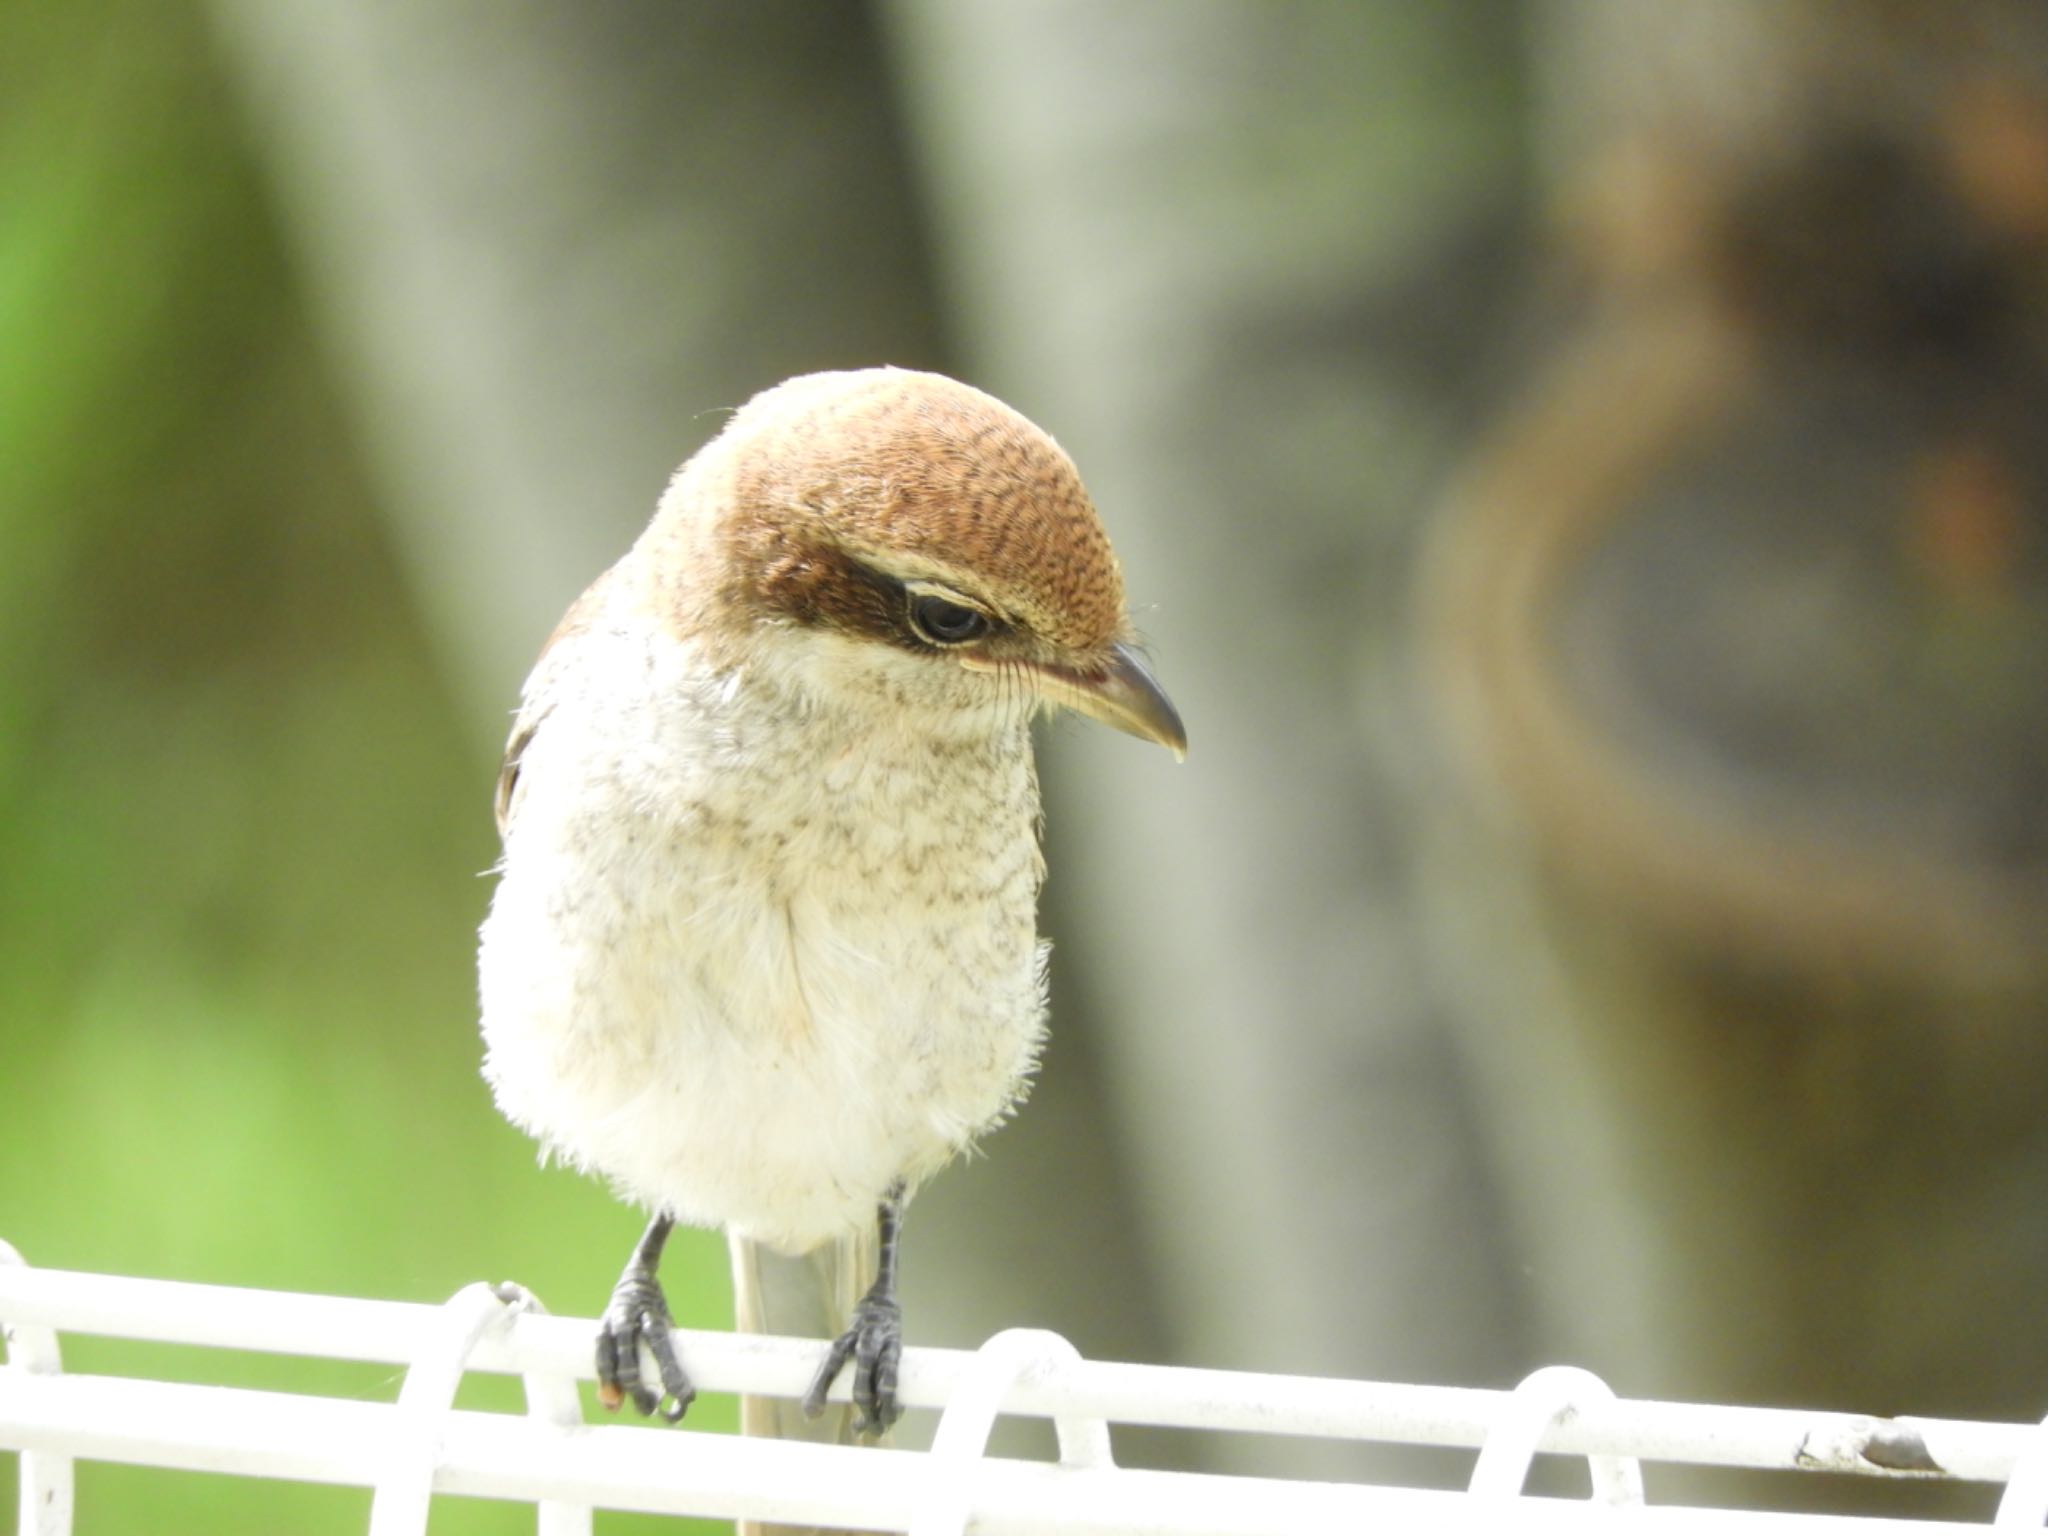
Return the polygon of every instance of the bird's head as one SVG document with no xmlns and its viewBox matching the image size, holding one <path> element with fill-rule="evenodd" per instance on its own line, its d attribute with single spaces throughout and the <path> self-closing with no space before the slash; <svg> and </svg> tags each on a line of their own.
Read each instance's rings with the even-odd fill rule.
<svg viewBox="0 0 2048 1536">
<path fill-rule="evenodd" d="M 662 580 L 664 609 L 751 666 L 774 668 L 815 698 L 904 709 L 934 729 L 976 732 L 1050 705 L 1068 707 L 1185 755 L 1183 724 L 1133 643 L 1118 562 L 1071 460 L 1046 433 L 996 399 L 941 375 L 886 368 L 802 376 L 755 397 L 679 472 L 642 544 Z"/>
</svg>

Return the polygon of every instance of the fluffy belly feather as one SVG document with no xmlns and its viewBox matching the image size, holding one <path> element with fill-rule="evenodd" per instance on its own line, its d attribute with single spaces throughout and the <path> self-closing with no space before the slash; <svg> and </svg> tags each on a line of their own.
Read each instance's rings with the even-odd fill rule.
<svg viewBox="0 0 2048 1536">
<path fill-rule="evenodd" d="M 633 1198 L 697 1225 L 723 1225 L 786 1250 L 805 1250 L 866 1222 L 892 1182 L 915 1186 L 1003 1116 L 1021 1095 L 1043 1034 L 1043 958 L 1035 938 L 1036 850 L 1027 807 L 985 806 L 967 847 L 952 828 L 919 829 L 913 817 L 881 820 L 881 843 L 832 832 L 770 858 L 744 828 L 714 816 L 658 825 L 613 807 L 613 814 L 518 828 L 481 940 L 486 1073 L 502 1110 L 568 1163 L 606 1176 Z"/>
</svg>

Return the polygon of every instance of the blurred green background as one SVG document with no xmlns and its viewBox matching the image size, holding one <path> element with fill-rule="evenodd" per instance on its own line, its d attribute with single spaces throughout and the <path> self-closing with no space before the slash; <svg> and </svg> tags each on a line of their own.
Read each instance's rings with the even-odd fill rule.
<svg viewBox="0 0 2048 1536">
<path fill-rule="evenodd" d="M 1031 1107 L 918 1203 L 906 1264 L 912 1342 L 968 1345 L 1010 1323 L 1057 1327 L 1091 1355 L 1493 1385 L 1571 1358 L 1630 1394 L 2029 1419 L 2047 1409 L 2048 1089 L 2048 555 L 2042 540 L 2048 301 L 2048 35 L 2028 4 L 1465 0 L 1453 5 L 896 0 L 844 5 L 446 0 L 7 0 L 0 25 L 0 1236 L 52 1267 L 438 1302 L 472 1279 L 518 1278 L 559 1313 L 597 1310 L 640 1223 L 600 1186 L 537 1163 L 478 1080 L 471 959 L 496 849 L 488 793 L 519 678 L 564 605 L 632 538 L 670 470 L 750 394 L 795 371 L 883 362 L 944 368 L 999 392 L 1061 437 L 1091 481 L 1194 746 L 1185 769 L 1069 724 L 1046 732 L 1056 1039 Z M 84 1465 L 80 1531 L 357 1530 L 363 1494 Z M 396 1375 L 78 1339 L 66 1366 L 389 1397 Z M 1122 1460 L 1458 1481 L 1459 1461 L 1119 1432 Z M 729 1325 L 722 1242 L 688 1233 L 664 1266 L 679 1319 Z M 516 1530 L 530 1511 L 443 1500 L 436 1530 Z M 1898 1506 L 1811 1484 L 1773 1498 Z"/>
<path fill-rule="evenodd" d="M 0 1226 L 34 1263 L 198 1280 L 439 1301 L 473 1278 L 513 1276 L 588 1312 L 640 1223 L 593 1184 L 536 1172 L 532 1144 L 497 1118 L 478 1077 L 470 955 L 496 845 L 484 797 L 493 755 L 462 711 L 399 563 L 249 140 L 203 16 L 187 5 L 8 6 L 0 139 L 0 552 L 0 847 Z M 89 1466 L 81 1475 L 80 1530 L 359 1529 L 366 1494 Z M 393 1373 L 265 1360 L 203 1361 L 185 1351 L 77 1337 L 63 1346 L 73 1370 L 171 1374 L 388 1397 Z M 706 1236 L 676 1267 L 679 1306 L 715 1325 L 730 1316 L 716 1244 Z M 436 1528 L 505 1529 L 510 1510 L 453 1505 Z"/>
</svg>

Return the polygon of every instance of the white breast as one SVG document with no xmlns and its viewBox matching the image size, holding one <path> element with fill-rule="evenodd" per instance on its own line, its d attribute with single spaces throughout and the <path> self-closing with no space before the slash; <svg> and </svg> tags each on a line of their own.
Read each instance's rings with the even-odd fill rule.
<svg viewBox="0 0 2048 1536">
<path fill-rule="evenodd" d="M 525 753 L 500 884 L 482 932 L 480 966 L 487 1074 L 503 1111 L 573 1165 L 607 1175 L 634 1198 L 696 1224 L 725 1225 L 784 1249 L 806 1249 L 866 1220 L 893 1181 L 917 1184 L 1003 1115 L 1021 1093 L 1043 1034 L 1043 957 L 1035 936 L 1037 794 L 1023 719 L 986 738 L 940 743 L 877 719 L 791 712 L 786 693 L 760 698 L 743 674 L 715 674 L 674 639 L 614 631 L 575 636 L 537 681 L 546 713 Z"/>
</svg>

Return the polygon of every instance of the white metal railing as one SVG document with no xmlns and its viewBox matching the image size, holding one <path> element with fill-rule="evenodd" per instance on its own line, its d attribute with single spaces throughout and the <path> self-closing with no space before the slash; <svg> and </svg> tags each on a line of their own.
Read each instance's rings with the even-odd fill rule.
<svg viewBox="0 0 2048 1536">
<path fill-rule="evenodd" d="M 941 1414 L 931 1451 L 798 1444 L 624 1424 L 583 1424 L 574 1382 L 590 1375 L 592 1322 L 550 1317 L 519 1287 L 470 1285 L 443 1306 L 315 1296 L 33 1269 L 0 1242 L 0 1310 L 9 1356 L 0 1373 L 0 1448 L 21 1451 L 21 1536 L 63 1536 L 72 1529 L 72 1462 L 78 1458 L 371 1487 L 371 1536 L 423 1531 L 434 1493 L 535 1503 L 541 1536 L 589 1533 L 592 1507 L 952 1536 L 1054 1530 L 1105 1536 L 1290 1536 L 1301 1531 L 1468 1530 L 1481 1500 L 1487 1530 L 1544 1531 L 1616 1526 L 1645 1531 L 1933 1528 L 1937 1522 L 1645 1504 L 1642 1460 L 2006 1484 L 1995 1523 L 2039 1527 L 2048 1516 L 2048 1427 L 1619 1400 L 1593 1375 L 1570 1367 L 1545 1368 L 1510 1393 L 1085 1361 L 1058 1335 L 1013 1329 L 976 1351 L 906 1350 L 898 1397 Z M 1110 1422 L 1476 1449 L 1467 1492 L 1117 1468 L 1110 1455 Z M 407 1370 L 395 1404 L 62 1372 L 56 1335 L 65 1332 L 402 1365 Z M 819 1345 L 805 1341 L 682 1331 L 677 1341 L 700 1389 L 796 1398 L 806 1387 Z M 997 1412 L 1051 1417 L 1059 1430 L 1057 1464 L 984 1456 Z M 1595 1491 L 1589 1501 L 1519 1496 L 1537 1451 L 1589 1457 Z M 526 1414 L 452 1409 L 455 1387 L 468 1370 L 523 1376 Z"/>
</svg>

